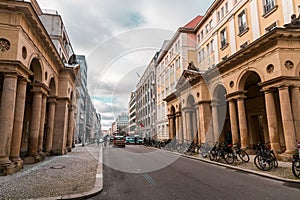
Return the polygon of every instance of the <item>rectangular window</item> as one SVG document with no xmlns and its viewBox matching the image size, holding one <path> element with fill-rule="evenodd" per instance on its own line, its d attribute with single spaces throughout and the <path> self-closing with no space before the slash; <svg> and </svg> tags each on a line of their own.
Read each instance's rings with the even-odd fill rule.
<svg viewBox="0 0 300 200">
<path fill-rule="evenodd" d="M 209 31 L 209 26 L 208 23 L 205 27 L 206 35 Z"/>
<path fill-rule="evenodd" d="M 210 44 L 211 48 L 211 53 L 214 52 L 214 40 L 211 40 Z"/>
<path fill-rule="evenodd" d="M 210 53 L 210 44 L 209 42 L 206 46 L 207 51 L 207 55 L 211 54 Z"/>
<path fill-rule="evenodd" d="M 202 40 L 204 38 L 204 34 L 203 29 L 200 33 L 201 37 Z"/>
<path fill-rule="evenodd" d="M 224 28 L 220 33 L 221 47 L 221 48 L 225 48 L 227 45 L 227 41 L 226 28 Z"/>
<path fill-rule="evenodd" d="M 220 16 L 220 11 L 217 11 L 217 21 L 219 22 L 221 17 Z"/>
<path fill-rule="evenodd" d="M 246 13 L 244 9 L 238 16 L 239 33 L 240 34 L 242 34 L 245 30 L 246 32 L 247 26 L 247 24 Z"/>
<path fill-rule="evenodd" d="M 275 0 L 264 0 L 264 12 L 265 14 L 269 12 L 275 8 Z"/>
<path fill-rule="evenodd" d="M 225 17 L 224 16 L 224 7 L 222 7 L 221 10 L 221 18 Z"/>
<path fill-rule="evenodd" d="M 228 2 L 226 2 L 225 5 L 225 13 L 228 13 Z"/>
</svg>

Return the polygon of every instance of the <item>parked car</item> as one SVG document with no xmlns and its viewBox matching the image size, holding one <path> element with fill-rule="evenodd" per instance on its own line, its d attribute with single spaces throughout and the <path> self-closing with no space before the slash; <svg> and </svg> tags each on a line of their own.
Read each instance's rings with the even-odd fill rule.
<svg viewBox="0 0 300 200">
<path fill-rule="evenodd" d="M 135 144 L 135 142 L 134 137 L 130 136 L 127 136 L 126 139 L 126 144 Z"/>
<path fill-rule="evenodd" d="M 113 145 L 116 146 L 121 147 L 125 147 L 125 136 L 121 135 L 115 135 L 113 138 Z"/>
</svg>

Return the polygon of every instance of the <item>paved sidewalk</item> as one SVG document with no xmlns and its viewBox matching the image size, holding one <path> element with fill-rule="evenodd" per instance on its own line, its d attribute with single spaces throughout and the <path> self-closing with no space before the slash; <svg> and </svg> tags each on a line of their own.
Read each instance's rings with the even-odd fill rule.
<svg viewBox="0 0 300 200">
<path fill-rule="evenodd" d="M 52 199 L 76 199 L 85 196 L 89 196 L 101 192 L 103 187 L 102 160 L 102 147 L 94 144 L 83 147 L 81 146 L 77 146 L 71 150 L 72 152 L 62 156 L 47 157 L 44 161 L 31 165 L 25 165 L 23 170 L 12 175 L 0 177 L 0 199 Z"/>
</svg>

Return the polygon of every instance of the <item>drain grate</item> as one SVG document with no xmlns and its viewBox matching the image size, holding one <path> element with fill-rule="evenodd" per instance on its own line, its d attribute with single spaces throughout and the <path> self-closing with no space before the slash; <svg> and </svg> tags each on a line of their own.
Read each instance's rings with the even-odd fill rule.
<svg viewBox="0 0 300 200">
<path fill-rule="evenodd" d="M 66 167 L 63 165 L 58 165 L 50 167 L 52 169 L 62 169 Z"/>
</svg>

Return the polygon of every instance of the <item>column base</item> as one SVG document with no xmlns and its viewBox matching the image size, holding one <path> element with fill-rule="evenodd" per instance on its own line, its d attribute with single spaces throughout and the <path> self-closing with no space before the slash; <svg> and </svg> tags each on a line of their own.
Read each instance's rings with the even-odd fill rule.
<svg viewBox="0 0 300 200">
<path fill-rule="evenodd" d="M 11 157 L 10 160 L 15 163 L 18 169 L 18 171 L 23 169 L 23 163 L 24 163 L 22 159 L 21 158 L 17 156 L 18 157 Z"/>
<path fill-rule="evenodd" d="M 67 148 L 67 152 L 71 152 L 72 150 L 72 149 L 69 145 Z"/>
<path fill-rule="evenodd" d="M 274 152 L 278 153 L 282 153 L 281 147 L 279 143 L 271 143 L 271 148 Z"/>
<path fill-rule="evenodd" d="M 44 160 L 44 157 L 43 157 L 39 155 L 35 156 L 29 156 L 24 158 L 24 163 L 27 164 L 32 164 L 37 163 Z"/>
<path fill-rule="evenodd" d="M 293 156 L 292 155 L 294 154 L 292 154 L 288 152 L 289 153 L 284 152 L 284 153 L 276 155 L 278 160 L 285 162 L 292 162 Z"/>
<path fill-rule="evenodd" d="M 14 163 L 9 163 L 11 164 L 4 165 L 0 165 L 0 176 L 4 176 L 12 174 L 18 171 L 19 171 L 17 165 Z"/>
</svg>

